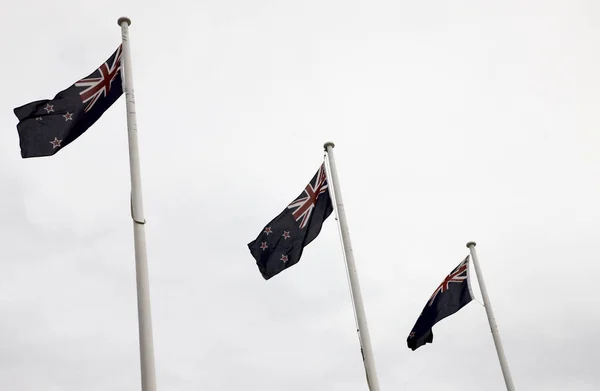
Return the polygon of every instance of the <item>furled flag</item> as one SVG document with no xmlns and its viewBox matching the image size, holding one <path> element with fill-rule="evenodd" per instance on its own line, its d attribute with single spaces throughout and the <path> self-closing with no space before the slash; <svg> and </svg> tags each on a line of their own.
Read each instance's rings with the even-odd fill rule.
<svg viewBox="0 0 600 391">
<path fill-rule="evenodd" d="M 303 248 L 316 238 L 320 232 L 323 223 L 332 212 L 333 208 L 330 196 L 325 164 L 323 163 L 303 192 L 276 217 L 266 225 L 256 239 L 248 244 L 251 253 L 254 258 L 263 277 L 267 280 L 298 262 L 303 252 Z"/>
<path fill-rule="evenodd" d="M 14 109 L 15 114 L 19 120 L 17 127 L 19 138 L 22 158 L 51 156 L 76 139 L 98 120 L 102 115 L 123 93 L 121 73 L 121 57 L 122 49 L 121 44 L 110 58 L 89 76 L 76 82 L 68 88 L 60 92 L 51 100 L 43 100 L 35 101 Z"/>
<path fill-rule="evenodd" d="M 427 343 L 432 343 L 433 339 L 432 327 L 441 320 L 455 313 L 471 301 L 473 298 L 469 281 L 469 255 L 442 281 L 428 301 L 410 333 L 407 339 L 407 344 L 410 349 L 414 350 Z"/>
</svg>

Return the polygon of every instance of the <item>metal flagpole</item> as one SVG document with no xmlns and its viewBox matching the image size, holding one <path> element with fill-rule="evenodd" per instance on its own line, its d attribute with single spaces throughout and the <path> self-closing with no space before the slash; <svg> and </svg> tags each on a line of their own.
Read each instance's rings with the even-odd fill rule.
<svg viewBox="0 0 600 391">
<path fill-rule="evenodd" d="M 122 17 L 117 20 L 122 32 L 122 66 L 121 71 L 126 102 L 131 185 L 131 209 L 134 231 L 138 316 L 141 373 L 142 391 L 157 391 L 156 383 L 150 302 L 146 244 L 142 194 L 141 189 L 141 178 L 139 158 L 135 104 L 132 75 L 131 58 L 128 31 L 128 26 L 132 23 L 128 17 Z"/>
<path fill-rule="evenodd" d="M 350 286 L 358 328 L 359 338 L 368 385 L 370 391 L 380 391 L 375 365 L 362 297 L 355 264 L 354 256 L 350 239 L 342 197 L 337 175 L 337 171 L 333 152 L 334 142 L 328 142 L 323 145 L 328 157 L 330 172 L 330 182 L 333 187 L 333 197 L 335 201 L 346 263 Z"/>
<path fill-rule="evenodd" d="M 476 244 L 475 242 L 468 242 L 467 246 L 470 250 L 471 256 L 476 273 L 486 312 L 497 353 L 500 363 L 507 390 L 510 391 L 514 391 L 515 389 L 500 337 L 497 325 L 489 299 L 486 287 L 480 267 L 475 248 Z"/>
</svg>

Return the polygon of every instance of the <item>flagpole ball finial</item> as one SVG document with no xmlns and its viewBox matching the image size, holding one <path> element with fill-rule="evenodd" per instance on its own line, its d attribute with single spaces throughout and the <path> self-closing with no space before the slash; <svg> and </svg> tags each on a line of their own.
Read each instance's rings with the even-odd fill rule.
<svg viewBox="0 0 600 391">
<path fill-rule="evenodd" d="M 131 25 L 131 20 L 127 17 L 120 17 L 118 20 L 118 25 L 121 26 L 123 22 L 126 22 L 128 26 Z"/>
<path fill-rule="evenodd" d="M 467 248 L 475 247 L 476 245 L 476 243 L 472 241 L 470 242 L 469 242 L 466 244 Z"/>
<path fill-rule="evenodd" d="M 327 148 L 330 146 L 332 148 L 336 147 L 335 146 L 335 144 L 331 141 L 329 141 L 324 144 L 324 148 L 327 152 Z"/>
</svg>

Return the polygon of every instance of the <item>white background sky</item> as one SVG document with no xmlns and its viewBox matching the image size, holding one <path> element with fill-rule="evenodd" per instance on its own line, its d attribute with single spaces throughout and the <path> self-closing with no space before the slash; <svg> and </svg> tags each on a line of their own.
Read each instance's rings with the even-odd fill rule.
<svg viewBox="0 0 600 391">
<path fill-rule="evenodd" d="M 0 389 L 29 391 L 127 391 L 140 389 L 133 239 L 129 209 L 129 170 L 124 97 L 76 142 L 50 158 L 21 159 L 13 107 L 51 97 L 100 65 L 121 43 L 117 17 L 129 15 L 146 218 L 158 390 L 163 391 L 220 390 L 358 391 L 367 390 L 335 220 L 327 220 L 319 237 L 307 247 L 299 264 L 265 282 L 245 245 L 303 189 L 322 161 L 324 141 L 333 141 L 382 391 L 395 390 L 504 390 L 504 384 L 484 310 L 476 301 L 434 327 L 434 343 L 413 352 L 406 347 L 406 337 L 436 285 L 467 255 L 466 241 L 475 240 L 516 388 L 530 391 L 600 390 L 600 351 L 598 293 L 600 214 L 599 93 L 600 3 L 592 0 L 468 1 L 234 1 L 204 2 L 164 1 L 46 2 L 23 0 L 3 11 L 2 69 L 0 169 Z"/>
</svg>

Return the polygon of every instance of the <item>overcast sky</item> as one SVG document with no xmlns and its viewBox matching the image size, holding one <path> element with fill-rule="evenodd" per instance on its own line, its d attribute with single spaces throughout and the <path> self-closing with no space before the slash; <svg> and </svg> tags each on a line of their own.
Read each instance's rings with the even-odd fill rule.
<svg viewBox="0 0 600 391">
<path fill-rule="evenodd" d="M 439 283 L 468 253 L 465 243 L 474 239 L 517 390 L 600 390 L 600 300 L 598 296 L 600 213 L 600 73 L 600 3 L 594 0 L 464 1 L 239 1 L 123 1 L 87 2 L 22 0 L 3 11 L 2 67 L 0 172 L 0 389 L 26 391 L 132 391 L 140 388 L 133 236 L 129 211 L 129 168 L 124 96 L 81 137 L 51 158 L 21 159 L 13 108 L 38 99 L 48 99 L 98 67 L 121 44 L 117 17 L 129 15 L 145 207 L 158 390 L 367 391 L 336 221 L 330 216 L 319 237 L 306 248 L 300 262 L 267 282 L 262 278 L 246 245 L 301 191 L 323 161 L 323 142 L 334 140 L 337 165 L 367 314 L 381 390 L 505 390 L 484 308 L 475 301 L 434 327 L 434 342 L 412 352 L 405 340 L 425 303 Z"/>
</svg>

